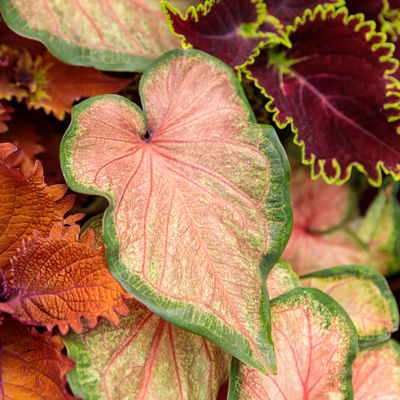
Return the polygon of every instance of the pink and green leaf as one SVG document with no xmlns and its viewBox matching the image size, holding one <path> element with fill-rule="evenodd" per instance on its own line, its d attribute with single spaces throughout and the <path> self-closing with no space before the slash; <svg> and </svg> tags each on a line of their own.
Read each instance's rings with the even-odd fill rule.
<svg viewBox="0 0 400 400">
<path fill-rule="evenodd" d="M 395 300 L 384 277 L 378 272 L 368 267 L 357 265 L 350 265 L 331 268 L 320 271 L 304 276 L 300 278 L 301 286 L 306 287 L 313 287 L 319 289 L 330 296 L 340 304 L 351 318 L 356 328 L 359 340 L 359 344 L 364 346 L 373 344 L 389 338 L 391 333 L 397 331 L 399 324 L 399 311 Z"/>
<path fill-rule="evenodd" d="M 272 24 L 272 29 L 267 30 L 267 23 L 263 24 L 264 28 L 262 34 L 257 32 L 266 17 L 265 6 L 260 0 L 207 0 L 204 5 L 200 4 L 197 8 L 191 7 L 184 18 L 180 12 L 165 1 L 160 2 L 171 29 L 178 37 L 182 38 L 182 48 L 192 48 L 204 51 L 220 59 L 233 68 L 239 68 L 253 59 L 259 52 L 258 48 L 262 45 L 273 42 L 278 43 L 284 41 L 284 34 L 281 30 L 278 22 L 268 19 L 269 24 Z"/>
<path fill-rule="evenodd" d="M 68 374 L 68 381 L 74 394 L 86 400 L 128 399 L 132 400 L 147 398 L 171 400 L 182 400 L 186 399 L 201 400 L 215 400 L 219 390 L 228 377 L 232 357 L 214 344 L 199 336 L 174 326 L 162 319 L 136 300 L 128 300 L 129 316 L 121 320 L 118 328 L 104 320 L 94 329 L 85 328 L 81 335 L 71 334 L 64 338 L 68 351 L 68 355 L 76 361 L 75 369 Z"/>
<path fill-rule="evenodd" d="M 267 280 L 267 287 L 269 295 L 270 300 L 283 294 L 293 289 L 301 287 L 300 281 L 298 275 L 294 272 L 289 264 L 282 260 L 279 260 L 271 270 L 268 275 Z"/>
<path fill-rule="evenodd" d="M 288 36 L 292 44 L 291 50 L 281 46 L 263 50 L 253 64 L 247 66 L 248 77 L 253 80 L 269 100 L 267 106 L 279 128 L 290 124 L 296 134 L 295 142 L 303 147 L 303 163 L 312 164 L 314 178 L 321 175 L 330 183 L 335 182 L 341 183 L 349 178 L 352 167 L 356 166 L 367 175 L 371 184 L 380 186 L 382 178 L 382 170 L 400 179 L 400 137 L 397 131 L 399 124 L 398 102 L 400 91 L 390 74 L 396 69 L 398 62 L 391 58 L 394 46 L 385 42 L 385 35 L 374 33 L 373 24 L 363 22 L 362 16 L 348 16 L 345 7 L 335 11 L 334 6 L 325 7 L 319 6 L 313 12 L 307 10 L 302 19 L 298 19 L 295 27 L 287 27 Z"/>
<path fill-rule="evenodd" d="M 400 398 L 400 346 L 395 340 L 388 340 L 384 342 L 373 346 L 360 348 L 353 364 L 353 378 L 352 383 L 354 391 L 354 400 L 365 400 L 369 399 L 390 400 L 396 400 Z"/>
<path fill-rule="evenodd" d="M 250 400 L 254 399 L 273 400 L 299 399 L 308 400 L 346 400 L 352 398 L 353 391 L 351 383 L 352 372 L 351 365 L 356 355 L 357 345 L 357 335 L 353 324 L 343 309 L 330 297 L 316 289 L 309 288 L 303 289 L 297 288 L 276 298 L 271 301 L 272 325 L 272 337 L 277 358 L 277 375 L 264 375 L 245 364 L 235 359 L 232 363 L 229 400 Z"/>
<path fill-rule="evenodd" d="M 75 191 L 106 196 L 110 203 L 104 217 L 103 230 L 109 269 L 126 290 L 167 321 L 204 337 L 263 372 L 274 371 L 274 356 L 269 336 L 269 299 L 265 284 L 267 272 L 279 258 L 286 244 L 291 227 L 291 208 L 289 198 L 289 170 L 286 156 L 272 128 L 257 124 L 237 79 L 230 68 L 215 58 L 194 50 L 176 50 L 161 57 L 143 75 L 140 85 L 140 93 L 145 112 L 125 98 L 110 95 L 88 99 L 73 109 L 73 120 L 61 144 L 61 165 L 68 184 Z"/>
<path fill-rule="evenodd" d="M 93 3 L 87 2 L 71 2 L 67 1 L 60 3 L 54 0 L 46 1 L 46 6 L 35 0 L 6 0 L 1 2 L 0 7 L 2 15 L 8 26 L 19 35 L 38 40 L 46 44 L 51 53 L 64 62 L 75 65 L 90 66 L 104 70 L 144 71 L 153 60 L 167 51 L 179 47 L 179 41 L 170 31 L 158 1 L 122 0 L 118 2 L 112 2 L 105 0 Z M 170 3 L 182 9 L 198 4 L 199 0 L 178 0 Z"/>
</svg>

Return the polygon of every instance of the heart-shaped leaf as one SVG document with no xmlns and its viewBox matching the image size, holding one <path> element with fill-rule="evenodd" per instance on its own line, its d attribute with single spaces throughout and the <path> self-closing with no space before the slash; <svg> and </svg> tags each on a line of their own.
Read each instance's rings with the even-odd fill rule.
<svg viewBox="0 0 400 400">
<path fill-rule="evenodd" d="M 77 398 L 68 394 L 66 388 L 66 373 L 74 367 L 74 361 L 60 353 L 64 346 L 62 340 L 57 336 L 53 336 L 47 332 L 41 335 L 33 329 L 29 329 L 15 320 L 11 316 L 5 315 L 0 318 L 4 321 L 0 325 L 0 391 L 2 399 L 13 400 L 33 399 L 50 400 L 78 400 Z"/>
<path fill-rule="evenodd" d="M 289 198 L 289 169 L 286 157 L 272 127 L 257 125 L 234 72 L 219 60 L 195 50 L 175 50 L 158 59 L 143 75 L 140 86 L 140 93 L 145 113 L 127 99 L 113 95 L 91 98 L 73 108 L 73 121 L 62 141 L 61 150 L 62 169 L 70 187 L 75 191 L 106 196 L 111 204 L 105 214 L 103 225 L 108 264 L 112 273 L 125 289 L 167 321 L 203 336 L 239 358 L 264 372 L 274 370 L 274 356 L 268 336 L 269 322 L 269 305 L 265 283 L 267 271 L 278 259 L 286 243 L 291 227 L 291 208 Z"/>
<path fill-rule="evenodd" d="M 90 66 L 104 70 L 144 71 L 152 61 L 166 51 L 179 47 L 179 40 L 170 31 L 158 1 L 122 0 L 113 1 L 103 0 L 93 3 L 47 1 L 45 7 L 35 0 L 5 0 L 0 3 L 1 12 L 8 26 L 17 33 L 23 36 L 39 40 L 46 44 L 51 53 L 64 62 L 75 65 Z M 199 4 L 199 0 L 179 0 L 170 3 L 180 9 Z"/>
<path fill-rule="evenodd" d="M 301 287 L 300 281 L 298 275 L 294 272 L 289 264 L 284 261 L 280 260 L 271 270 L 268 275 L 267 280 L 267 287 L 270 299 L 270 300 L 293 289 Z"/>
<path fill-rule="evenodd" d="M 173 32 L 179 37 L 183 38 L 182 43 L 183 48 L 193 48 L 204 51 L 220 59 L 233 68 L 239 68 L 259 54 L 258 46 L 273 42 L 289 44 L 279 22 L 272 18 L 266 16 L 265 5 L 261 0 L 213 0 L 200 5 L 196 8 L 189 8 L 185 19 L 180 12 L 165 1 L 160 2 L 163 10 Z M 262 33 L 257 32 L 261 25 L 267 27 L 267 23 L 273 27 L 268 30 L 264 28 Z"/>
<path fill-rule="evenodd" d="M 330 5 L 325 9 L 319 5 L 314 12 L 307 10 L 302 20 L 298 20 L 295 28 L 287 27 L 287 32 L 292 45 L 291 50 L 281 46 L 263 50 L 253 64 L 247 66 L 248 75 L 270 100 L 267 105 L 268 110 L 274 113 L 274 119 L 280 128 L 290 123 L 296 134 L 295 142 L 303 147 L 303 158 L 305 163 L 313 165 L 313 176 L 322 175 L 330 183 L 337 181 L 341 183 L 348 179 L 353 165 L 368 175 L 370 183 L 377 186 L 381 184 L 382 170 L 400 179 L 400 137 L 397 131 L 399 124 L 397 107 L 400 90 L 388 74 L 396 69 L 398 62 L 390 58 L 394 47 L 384 42 L 386 36 L 374 33 L 373 25 L 364 23 L 359 15 L 347 17 L 347 11 L 344 7 L 337 11 Z"/>
<path fill-rule="evenodd" d="M 101 321 L 97 327 L 92 330 L 85 328 L 81 335 L 71 334 L 63 338 L 68 350 L 68 355 L 76 361 L 75 369 L 68 374 L 68 380 L 74 394 L 86 400 L 93 399 L 101 400 L 126 398 L 131 400 L 147 398 L 169 400 L 182 400 L 186 399 L 201 400 L 215 400 L 219 390 L 228 377 L 232 357 L 227 353 L 202 337 L 178 328 L 163 320 L 136 300 L 128 300 L 129 316 L 122 319 L 117 328 L 107 321 Z"/>
<path fill-rule="evenodd" d="M 399 311 L 395 299 L 392 294 L 384 277 L 378 272 L 368 267 L 357 265 L 330 268 L 313 273 L 300 278 L 302 287 L 313 287 L 321 290 L 337 301 L 344 309 L 352 320 L 357 330 L 359 340 L 359 344 L 364 346 L 373 344 L 389 338 L 391 333 L 397 331 L 399 324 Z"/>
<path fill-rule="evenodd" d="M 396 400 L 400 398 L 400 345 L 393 340 L 388 340 L 384 342 L 370 347 L 360 348 L 353 364 L 353 378 L 352 382 L 354 391 L 354 400 Z"/>
<path fill-rule="evenodd" d="M 80 229 L 79 225 L 73 225 L 62 236 L 62 223 L 57 223 L 51 230 L 49 238 L 45 238 L 37 231 L 33 231 L 33 240 L 29 240 L 12 260 L 12 288 L 9 300 L 4 303 L 0 303 L 0 310 L 10 313 L 19 321 L 29 325 L 46 326 L 50 332 L 56 324 L 62 334 L 67 334 L 70 325 L 77 332 L 82 331 L 81 317 L 87 318 L 91 327 L 96 326 L 98 316 L 104 316 L 117 325 L 119 320 L 115 310 L 124 315 L 128 312 L 123 300 L 131 297 L 110 274 L 106 263 L 104 246 L 98 249 L 94 245 L 94 231 L 90 229 L 86 230 L 78 241 Z"/>
<path fill-rule="evenodd" d="M 44 183 L 43 170 L 41 163 L 36 162 L 30 178 L 25 178 L 18 170 L 10 168 L 5 162 L 6 158 L 16 150 L 15 146 L 9 143 L 0 143 L 0 267 L 9 279 L 11 267 L 10 260 L 16 253 L 17 248 L 22 248 L 22 240 L 27 240 L 35 230 L 46 236 L 50 233 L 51 228 L 56 222 L 73 223 L 81 218 L 82 214 L 64 219 L 64 215 L 72 208 L 75 198 L 74 194 L 63 197 L 67 190 L 67 185 L 56 185 L 49 187 Z"/>
<path fill-rule="evenodd" d="M 264 375 L 234 358 L 232 364 L 229 400 L 250 400 L 254 399 L 273 400 L 301 399 L 306 400 L 344 400 L 351 399 L 353 392 L 351 382 L 351 365 L 356 355 L 357 345 L 357 338 L 354 326 L 345 312 L 333 299 L 316 289 L 309 288 L 305 289 L 298 288 L 271 300 L 272 328 L 272 337 L 277 358 L 277 375 Z"/>
</svg>

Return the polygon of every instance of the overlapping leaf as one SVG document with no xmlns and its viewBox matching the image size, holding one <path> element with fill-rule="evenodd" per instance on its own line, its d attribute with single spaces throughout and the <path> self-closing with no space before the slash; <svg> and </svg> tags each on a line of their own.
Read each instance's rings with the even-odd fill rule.
<svg viewBox="0 0 400 400">
<path fill-rule="evenodd" d="M 392 332 L 398 331 L 399 323 L 399 311 L 397 307 L 396 301 L 391 292 L 386 281 L 381 274 L 370 268 L 356 265 L 351 266 L 335 267 L 313 273 L 300 278 L 302 287 L 313 287 L 321 290 L 337 301 L 345 310 L 352 320 L 356 328 L 359 339 L 359 344 L 364 346 L 379 342 L 388 338 Z"/>
<path fill-rule="evenodd" d="M 183 48 L 193 48 L 204 51 L 220 59 L 233 68 L 242 66 L 248 62 L 259 53 L 258 48 L 262 43 L 281 42 L 288 44 L 278 22 L 266 16 L 265 5 L 259 0 L 209 0 L 195 8 L 190 8 L 184 18 L 180 12 L 166 2 L 161 2 L 163 10 L 173 32 L 182 39 Z M 265 27 L 262 33 L 257 31 L 262 23 Z M 267 21 L 272 28 L 267 30 Z"/>
<path fill-rule="evenodd" d="M 378 0 L 380 1 L 372 0 L 345 0 L 345 4 L 350 14 L 356 14 L 360 13 L 364 14 L 365 20 L 371 20 L 379 24 L 379 15 L 383 9 L 385 0 Z"/>
<path fill-rule="evenodd" d="M 115 327 L 107 321 L 102 321 L 94 330 L 84 329 L 81 335 L 71 334 L 64 338 L 69 354 L 76 362 L 76 368 L 68 374 L 68 380 L 75 395 L 80 396 L 85 400 L 92 399 L 100 400 L 129 398 L 131 400 L 147 398 L 174 400 L 192 399 L 197 400 L 215 399 L 221 386 L 228 377 L 232 357 L 212 343 L 199 336 L 176 327 L 163 320 L 136 300 L 129 300 L 129 316 L 121 320 L 119 326 Z"/>
<path fill-rule="evenodd" d="M 272 336 L 277 357 L 277 375 L 264 375 L 245 364 L 234 359 L 232 366 L 229 400 L 247 399 L 282 400 L 289 399 L 318 400 L 343 400 L 352 398 L 351 374 L 351 365 L 356 355 L 357 345 L 357 339 L 354 327 L 348 316 L 340 306 L 328 296 L 318 290 L 310 288 L 302 289 L 298 288 L 271 300 L 272 324 Z"/>
<path fill-rule="evenodd" d="M 67 334 L 70 325 L 75 331 L 80 332 L 82 328 L 80 318 L 84 317 L 89 320 L 90 327 L 94 327 L 97 322 L 97 317 L 104 316 L 117 325 L 119 320 L 115 310 L 124 315 L 128 312 L 123 300 L 131 297 L 110 274 L 106 263 L 104 246 L 98 249 L 94 245 L 94 231 L 89 229 L 83 233 L 78 242 L 78 237 L 80 230 L 79 225 L 72 225 L 62 236 L 62 223 L 57 223 L 51 230 L 49 238 L 45 238 L 37 231 L 33 231 L 33 240 L 29 240 L 12 260 L 12 288 L 9 300 L 0 304 L 0 310 L 10 313 L 18 320 L 28 325 L 45 326 L 50 330 L 57 324 L 62 334 Z"/>
<path fill-rule="evenodd" d="M 11 316 L 3 315 L 3 320 L 0 326 L 0 391 L 2 399 L 13 400 L 27 399 L 32 400 L 79 400 L 66 392 L 66 373 L 74 367 L 74 361 L 60 353 L 64 346 L 59 336 L 53 336 L 47 332 L 42 335 L 37 333 L 34 329 L 30 330 L 15 320 Z"/>
<path fill-rule="evenodd" d="M 293 289 L 301 287 L 300 281 L 298 275 L 294 272 L 289 264 L 281 260 L 271 269 L 268 275 L 267 280 L 267 287 L 269 295 L 270 300 Z"/>
<path fill-rule="evenodd" d="M 64 216 L 72 207 L 76 196 L 72 195 L 63 196 L 67 190 L 66 185 L 56 185 L 49 187 L 44 183 L 43 170 L 41 164 L 37 161 L 29 179 L 25 178 L 19 171 L 11 168 L 5 162 L 6 158 L 17 149 L 14 145 L 7 143 L 0 143 L 0 267 L 5 273 L 8 280 L 10 276 L 10 260 L 16 253 L 17 248 L 22 248 L 22 240 L 27 240 L 35 229 L 47 237 L 52 226 L 57 222 L 72 223 L 83 216 L 70 217 L 64 220 Z"/>
<path fill-rule="evenodd" d="M 4 133 L 4 132 L 8 131 L 8 126 L 5 121 L 9 121 L 11 120 L 11 116 L 10 114 L 15 110 L 11 107 L 3 102 L 1 103 L 0 104 L 0 133 Z"/>
<path fill-rule="evenodd" d="M 360 348 L 353 364 L 353 378 L 352 382 L 354 391 L 354 400 L 371 400 L 375 399 L 384 400 L 397 400 L 400 396 L 400 345 L 393 340 L 389 340 L 382 343 L 368 347 Z"/>
<path fill-rule="evenodd" d="M 152 60 L 169 50 L 179 47 L 179 40 L 170 31 L 163 14 L 158 1 L 122 0 L 112 1 L 102 0 L 98 2 L 64 2 L 60 4 L 54 0 L 46 1 L 46 7 L 34 0 L 5 0 L 0 3 L 1 12 L 8 26 L 20 35 L 42 41 L 57 58 L 67 63 L 76 65 L 91 66 L 104 70 L 144 71 Z M 183 11 L 190 6 L 199 4 L 199 0 L 178 0 L 170 3 Z"/>
<path fill-rule="evenodd" d="M 254 80 L 270 100 L 267 106 L 279 126 L 283 127 L 290 123 L 296 132 L 296 143 L 303 145 L 305 163 L 313 164 L 313 176 L 323 175 L 329 182 L 337 181 L 342 182 L 349 178 L 351 169 L 355 165 L 367 174 L 371 183 L 375 185 L 381 185 L 381 169 L 399 177 L 400 137 L 397 132 L 398 125 L 398 113 L 397 106 L 399 90 L 387 74 L 396 68 L 397 62 L 390 59 L 393 48 L 386 43 L 383 35 L 374 34 L 372 25 L 363 23 L 359 17 L 347 17 L 345 8 L 335 11 L 332 5 L 326 10 L 318 6 L 314 12 L 306 11 L 303 19 L 296 24 L 296 28 L 288 28 L 289 38 L 293 46 L 290 50 L 281 46 L 264 50 L 252 65 L 247 66 L 249 77 Z"/>
<path fill-rule="evenodd" d="M 103 225 L 109 269 L 125 289 L 166 320 L 205 337 L 246 362 L 265 372 L 274 369 L 274 358 L 268 338 L 268 295 L 265 288 L 266 271 L 276 262 L 286 243 L 291 226 L 291 209 L 289 201 L 287 160 L 272 128 L 255 124 L 239 83 L 232 70 L 220 61 L 196 50 L 176 51 L 163 55 L 142 77 L 140 91 L 145 115 L 129 100 L 116 96 L 106 96 L 89 99 L 74 108 L 72 123 L 63 140 L 61 159 L 63 171 L 69 185 L 76 191 L 107 196 L 111 205 L 106 212 Z"/>
</svg>

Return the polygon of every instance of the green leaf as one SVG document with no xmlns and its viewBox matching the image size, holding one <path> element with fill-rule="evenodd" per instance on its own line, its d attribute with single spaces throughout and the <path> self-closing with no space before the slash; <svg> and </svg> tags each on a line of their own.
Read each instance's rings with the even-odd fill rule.
<svg viewBox="0 0 400 400">
<path fill-rule="evenodd" d="M 23 36 L 42 41 L 57 58 L 67 63 L 76 65 L 89 66 L 104 70 L 144 71 L 154 59 L 169 50 L 180 47 L 179 39 L 171 33 L 158 1 L 120 0 L 111 2 L 104 0 L 97 2 L 79 2 L 48 0 L 45 5 L 35 0 L 1 0 L 0 7 L 4 19 L 9 27 L 17 33 Z M 199 3 L 199 0 L 180 0 L 171 2 L 172 5 L 182 10 Z"/>
<path fill-rule="evenodd" d="M 289 168 L 286 156 L 272 127 L 257 125 L 238 81 L 232 70 L 219 60 L 195 50 L 174 50 L 155 61 L 142 77 L 140 91 L 144 112 L 127 99 L 112 95 L 95 97 L 82 102 L 73 109 L 73 120 L 61 144 L 61 165 L 68 184 L 75 191 L 106 196 L 110 203 L 104 217 L 103 228 L 109 268 L 126 290 L 167 321 L 206 338 L 247 363 L 264 372 L 275 370 L 275 360 L 270 340 L 269 299 L 265 284 L 267 272 L 279 258 L 287 242 L 292 222 L 289 194 Z"/>
<path fill-rule="evenodd" d="M 356 328 L 359 339 L 359 345 L 370 345 L 389 338 L 391 333 L 396 331 L 399 326 L 399 313 L 395 298 L 394 298 L 384 277 L 378 272 L 368 267 L 357 265 L 330 268 L 307 275 L 300 278 L 302 287 L 313 287 L 319 289 L 329 295 L 339 303 L 345 310 L 352 320 Z"/>
<path fill-rule="evenodd" d="M 270 300 L 293 289 L 301 287 L 300 281 L 298 275 L 294 272 L 289 264 L 283 260 L 279 260 L 277 264 L 272 268 L 268 275 L 267 280 L 267 287 L 270 299 Z"/>
<path fill-rule="evenodd" d="M 68 375 L 68 381 L 74 394 L 88 400 L 127 399 L 131 400 L 147 398 L 169 400 L 181 400 L 185 399 L 212 400 L 216 399 L 219 389 L 228 377 L 231 360 L 231 355 L 199 336 L 176 327 L 163 320 L 134 299 L 127 301 L 130 311 L 128 318 L 122 318 L 117 328 L 106 320 L 102 320 L 96 328 L 91 330 L 86 325 L 82 335 L 70 334 L 63 338 L 68 350 L 68 355 L 76 361 L 75 367 Z"/>
<path fill-rule="evenodd" d="M 276 298 L 271 301 L 272 323 L 272 337 L 277 358 L 277 375 L 263 375 L 249 366 L 235 359 L 232 363 L 229 400 L 251 400 L 255 399 L 272 400 L 312 400 L 321 399 L 350 400 L 354 397 L 351 382 L 352 371 L 351 366 L 356 355 L 357 345 L 357 335 L 353 324 L 343 309 L 330 297 L 316 289 L 309 288 L 303 289 L 297 288 Z"/>
</svg>

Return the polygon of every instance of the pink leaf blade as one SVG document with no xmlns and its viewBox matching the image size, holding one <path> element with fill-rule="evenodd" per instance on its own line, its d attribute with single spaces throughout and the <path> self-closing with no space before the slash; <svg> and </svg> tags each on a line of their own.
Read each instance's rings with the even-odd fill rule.
<svg viewBox="0 0 400 400">
<path fill-rule="evenodd" d="M 296 288 L 300 288 L 301 286 L 300 281 L 298 275 L 294 272 L 289 264 L 283 260 L 279 260 L 271 270 L 268 275 L 267 280 L 267 287 L 270 300 L 271 300 L 278 296 Z"/>
</svg>

